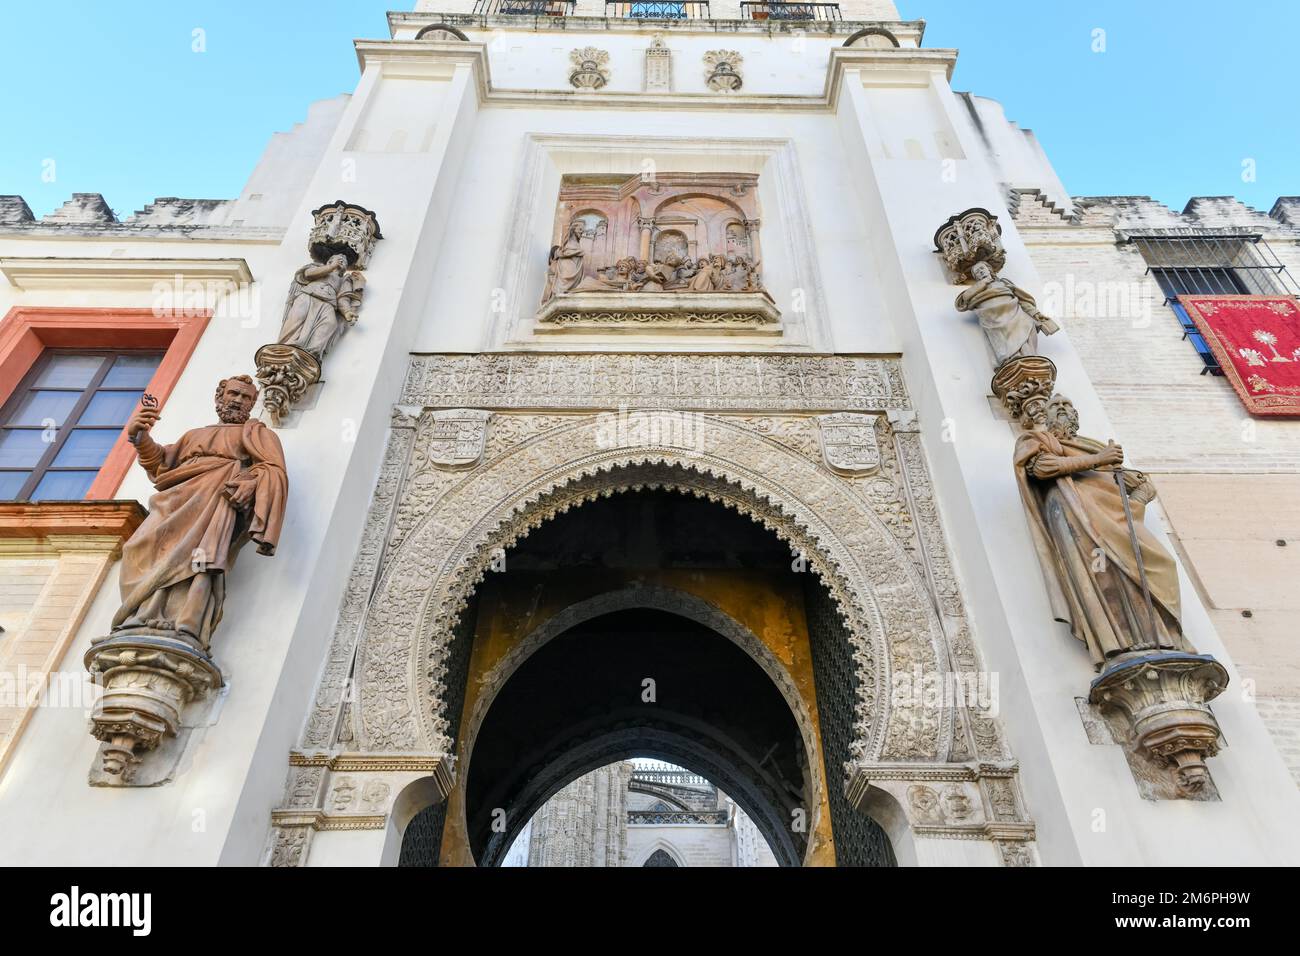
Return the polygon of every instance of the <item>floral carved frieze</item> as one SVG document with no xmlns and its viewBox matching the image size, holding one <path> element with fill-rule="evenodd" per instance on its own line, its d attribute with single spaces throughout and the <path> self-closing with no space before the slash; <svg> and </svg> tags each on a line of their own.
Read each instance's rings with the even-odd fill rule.
<svg viewBox="0 0 1300 956">
<path fill-rule="evenodd" d="M 599 409 L 659 405 L 685 410 L 788 411 L 873 411 L 908 408 L 910 404 L 899 364 L 894 359 L 840 356 L 661 354 L 573 354 L 491 353 L 476 355 L 420 355 L 412 358 L 400 401 L 405 405 L 435 408 L 470 406 L 497 408 Z"/>
</svg>

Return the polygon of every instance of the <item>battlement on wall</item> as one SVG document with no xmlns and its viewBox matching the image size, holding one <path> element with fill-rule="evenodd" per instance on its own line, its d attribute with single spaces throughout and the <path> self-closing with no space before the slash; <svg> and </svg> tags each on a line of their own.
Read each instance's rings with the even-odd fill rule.
<svg viewBox="0 0 1300 956">
<path fill-rule="evenodd" d="M 1195 229 L 1248 228 L 1272 237 L 1300 240 L 1300 197 L 1280 197 L 1268 213 L 1264 213 L 1231 196 L 1193 197 L 1180 212 L 1148 196 L 1109 196 L 1073 197 L 1074 210 L 1070 215 L 1044 196 L 1040 189 L 1013 189 L 1009 190 L 1008 205 L 1015 223 L 1019 228 L 1078 227 L 1105 227 L 1125 231 L 1140 229 Z"/>
</svg>

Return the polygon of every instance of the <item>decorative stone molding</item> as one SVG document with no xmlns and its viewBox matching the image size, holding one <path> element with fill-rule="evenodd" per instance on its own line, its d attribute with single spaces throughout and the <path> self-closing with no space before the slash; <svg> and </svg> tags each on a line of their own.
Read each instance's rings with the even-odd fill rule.
<svg viewBox="0 0 1300 956">
<path fill-rule="evenodd" d="M 609 82 L 610 74 L 608 69 L 609 55 L 607 51 L 592 47 L 571 50 L 570 59 L 574 67 L 569 76 L 569 83 L 576 89 L 584 91 L 595 91 L 603 87 Z"/>
<path fill-rule="evenodd" d="M 96 258 L 84 257 L 66 258 L 7 256 L 0 259 L 0 271 L 15 288 L 26 291 L 45 289 L 66 290 L 70 288 L 152 290 L 161 283 L 181 289 L 196 283 L 206 290 L 214 285 L 230 290 L 251 284 L 253 276 L 244 258 Z"/>
<path fill-rule="evenodd" d="M 1204 760 L 1217 754 L 1220 748 L 1220 728 L 1208 705 L 1229 684 L 1226 670 L 1212 656 L 1167 652 L 1136 652 L 1115 658 L 1092 683 L 1089 701 L 1105 710 L 1112 710 L 1121 715 L 1129 729 L 1129 745 L 1169 772 L 1182 795 L 1194 797 L 1206 788 L 1210 776 Z"/>
<path fill-rule="evenodd" d="M 780 313 L 767 294 L 733 293 L 709 293 L 701 294 L 665 292 L 661 293 L 590 293 L 555 297 L 542 304 L 536 318 L 538 332 L 594 331 L 639 333 L 649 330 L 682 330 L 692 332 L 741 332 L 777 335 L 781 334 Z"/>
<path fill-rule="evenodd" d="M 865 813 L 873 789 L 884 791 L 903 812 L 913 835 L 918 838 L 992 841 L 997 845 L 1004 865 L 1037 865 L 1033 847 L 1036 828 L 1019 807 L 1016 764 L 1007 762 L 944 763 L 897 763 L 855 764 L 846 787 L 846 794 L 851 804 Z"/>
<path fill-rule="evenodd" d="M 848 356 L 662 354 L 562 354 L 488 353 L 477 355 L 423 355 L 412 358 L 400 400 L 404 405 L 440 408 L 467 406 L 490 408 L 598 409 L 657 406 L 686 410 L 779 411 L 879 411 L 910 406 L 897 360 Z"/>
<path fill-rule="evenodd" d="M 1049 359 L 1042 356 L 1024 356 L 1010 359 L 998 367 L 991 382 L 991 389 L 1014 421 L 1018 421 L 1028 412 L 1045 405 L 1054 392 L 1057 373 L 1056 365 Z"/>
<path fill-rule="evenodd" d="M 703 58 L 706 69 L 706 83 L 712 91 L 727 93 L 739 91 L 743 84 L 740 68 L 743 58 L 740 52 L 720 49 L 707 52 Z"/>
</svg>

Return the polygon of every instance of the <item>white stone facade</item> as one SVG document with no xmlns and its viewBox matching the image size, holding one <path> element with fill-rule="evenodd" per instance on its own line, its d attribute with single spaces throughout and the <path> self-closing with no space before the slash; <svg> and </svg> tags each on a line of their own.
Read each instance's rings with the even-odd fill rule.
<svg viewBox="0 0 1300 956">
<path fill-rule="evenodd" d="M 1278 747 L 1296 766 L 1297 670 L 1285 631 L 1297 612 L 1289 562 L 1294 542 L 1300 425 L 1260 422 L 1251 444 L 1237 439 L 1245 419 L 1226 384 L 1197 376 L 1199 361 L 1156 301 L 1150 329 L 1133 330 L 1130 316 L 1059 316 L 1066 329 L 1042 344 L 1092 435 L 1116 438 L 1156 478 L 1165 501 L 1148 522 L 1180 557 L 1185 634 L 1229 669 L 1233 684 L 1212 706 L 1228 744 L 1210 765 L 1219 801 L 1175 803 L 1144 800 L 1119 745 L 1090 741 L 1077 704 L 1095 675 L 1086 655 L 1052 617 L 1011 471 L 1011 426 L 990 400 L 988 351 L 979 327 L 962 317 L 930 236 L 950 214 L 979 205 L 1000 217 L 1011 277 L 1046 303 L 1054 280 L 1143 282 L 1140 257 L 1114 246 L 1115 215 L 1104 201 L 1071 201 L 1030 136 L 999 124 L 995 105 L 954 94 L 948 84 L 958 52 L 921 46 L 923 22 L 900 22 L 891 2 L 843 2 L 844 20 L 808 31 L 754 22 L 604 20 L 604 5 L 582 0 L 566 22 L 471 16 L 467 0 L 421 1 L 416 12 L 391 15 L 392 38 L 356 41 L 361 75 L 354 93 L 313 106 L 300 126 L 276 137 L 239 198 L 225 202 L 162 201 L 120 223 L 91 197 L 37 223 L 21 201 L 0 203 L 0 309 L 169 309 L 199 281 L 216 311 L 161 412 L 160 438 L 209 421 L 215 381 L 253 368 L 253 353 L 273 337 L 317 207 L 341 199 L 375 211 L 382 225 L 358 324 L 332 351 L 324 378 L 279 431 L 289 469 L 290 503 L 277 557 L 241 557 L 214 650 L 228 681 L 167 784 L 112 793 L 86 783 L 95 748 L 82 707 L 40 707 L 23 727 L 0 777 L 1 863 L 327 865 L 396 863 L 409 822 L 454 790 L 448 726 L 458 718 L 446 637 L 493 555 L 556 514 L 649 481 L 729 506 L 804 549 L 844 617 L 860 689 L 847 727 L 854 803 L 886 832 L 901 865 L 1126 865 L 1296 864 L 1300 799 Z M 783 318 L 781 336 L 634 333 L 539 336 L 532 322 L 545 282 L 555 196 L 565 173 L 643 174 L 655 171 L 756 173 L 767 286 Z M 648 443 L 611 453 L 600 446 L 600 420 L 627 401 L 700 414 L 709 453 Z M 914 667 L 933 676 L 966 669 L 999 676 L 998 713 L 891 701 L 889 681 Z M 888 475 L 844 475 L 827 466 L 817 436 L 819 414 L 871 415 Z M 440 466 L 428 453 L 436 414 L 465 407 L 493 412 L 473 454 Z M 55 670 L 76 681 L 92 637 L 106 633 L 118 604 L 117 571 L 110 567 Z M 1194 206 L 1197 220 L 1265 228 L 1280 257 L 1299 266 L 1294 204 L 1270 219 L 1224 202 Z M 608 786 L 603 811 L 590 817 L 592 865 L 654 851 L 633 826 L 617 836 Z M 570 86 L 571 50 L 590 46 L 609 52 L 609 83 L 591 92 Z M 727 94 L 710 87 L 703 57 L 717 48 L 739 53 L 744 86 Z M 671 91 L 643 90 L 644 54 L 658 32 L 673 54 Z M 1228 487 L 1215 501 L 1276 500 L 1269 518 L 1206 504 L 1209 487 Z M 799 696 L 780 662 L 749 649 L 790 701 Z M 754 859 L 757 835 L 736 829 L 724 858 Z M 12 571 L 6 621 L 21 613 L 31 584 Z M 115 497 L 147 501 L 150 482 L 134 468 Z M 886 29 L 899 45 L 843 45 L 863 29 Z M 841 767 L 808 771 L 820 792 L 845 786 Z M 926 792 L 956 794 L 957 812 L 916 805 Z M 467 37 L 415 35 L 445 22 Z M 737 18 L 739 5 L 716 2 L 713 18 Z M 798 712 L 798 734 L 813 739 L 811 717 Z"/>
</svg>

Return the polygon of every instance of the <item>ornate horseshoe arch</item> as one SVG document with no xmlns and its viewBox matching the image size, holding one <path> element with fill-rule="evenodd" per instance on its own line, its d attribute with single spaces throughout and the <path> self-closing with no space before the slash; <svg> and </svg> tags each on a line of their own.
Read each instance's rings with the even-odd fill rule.
<svg viewBox="0 0 1300 956">
<path fill-rule="evenodd" d="M 693 447 L 653 444 L 613 447 L 603 416 L 576 417 L 520 442 L 468 472 L 438 498 L 393 554 L 369 604 L 357 661 L 359 744 L 369 752 L 452 752 L 444 682 L 458 618 L 494 557 L 552 517 L 595 498 L 627 489 L 664 488 L 717 501 L 765 525 L 805 558 L 822 581 L 845 624 L 857 670 L 858 683 L 851 753 L 857 761 L 946 760 L 952 739 L 952 710 L 921 695 L 890 701 L 891 673 L 941 675 L 948 667 L 940 621 L 915 567 L 869 506 L 843 481 L 787 446 L 724 418 L 702 417 Z"/>
</svg>

